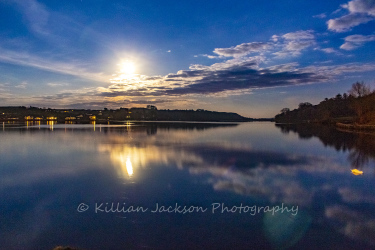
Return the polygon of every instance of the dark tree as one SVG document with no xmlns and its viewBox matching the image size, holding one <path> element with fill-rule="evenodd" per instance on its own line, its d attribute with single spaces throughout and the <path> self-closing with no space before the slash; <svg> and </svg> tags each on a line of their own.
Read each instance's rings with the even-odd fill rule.
<svg viewBox="0 0 375 250">
<path fill-rule="evenodd" d="M 282 114 L 285 114 L 291 111 L 290 110 L 289 108 L 283 108 L 281 111 Z"/>
<path fill-rule="evenodd" d="M 349 94 L 355 97 L 362 97 L 370 94 L 371 92 L 370 87 L 368 86 L 363 82 L 357 82 L 353 84 L 352 83 L 352 87 L 348 92 Z"/>
<path fill-rule="evenodd" d="M 310 103 L 308 102 L 304 102 L 299 104 L 299 109 L 301 109 L 310 107 L 314 106 Z"/>
</svg>

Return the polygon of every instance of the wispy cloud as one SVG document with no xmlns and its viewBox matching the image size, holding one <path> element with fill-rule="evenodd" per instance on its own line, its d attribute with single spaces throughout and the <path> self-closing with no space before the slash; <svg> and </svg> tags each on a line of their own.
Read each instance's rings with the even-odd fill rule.
<svg viewBox="0 0 375 250">
<path fill-rule="evenodd" d="M 314 15 L 313 18 L 316 18 L 323 19 L 327 17 L 326 13 L 320 13 L 322 14 Z"/>
<path fill-rule="evenodd" d="M 64 83 L 54 83 L 50 82 L 52 83 L 47 83 L 47 86 L 52 87 L 58 87 L 67 86 L 70 84 Z"/>
<path fill-rule="evenodd" d="M 321 48 L 318 50 L 320 50 L 328 54 L 339 54 L 339 53 L 336 49 L 332 48 Z"/>
<path fill-rule="evenodd" d="M 102 73 L 90 72 L 86 70 L 87 66 L 87 63 L 78 63 L 76 60 L 71 62 L 63 62 L 57 61 L 43 57 L 44 58 L 25 52 L 18 52 L 11 50 L 7 50 L 0 47 L 0 61 L 21 66 L 25 66 L 62 74 L 75 76 L 81 78 L 98 82 L 108 82 L 109 76 Z"/>
<path fill-rule="evenodd" d="M 364 214 L 360 213 L 345 206 L 335 205 L 326 208 L 325 212 L 325 216 L 329 219 L 335 221 L 335 228 L 341 233 L 353 239 L 366 242 L 374 246 L 375 242 L 374 237 L 371 236 L 375 234 L 375 218 L 371 216 L 367 216 Z"/>
<path fill-rule="evenodd" d="M 278 37 L 277 36 L 277 41 L 282 42 L 281 46 L 283 46 L 281 50 L 274 53 L 272 53 L 278 57 L 296 56 L 300 55 L 302 50 L 306 49 L 315 45 L 316 44 L 314 32 L 313 30 L 302 30 L 300 31 L 292 32 L 285 34 L 280 37 Z M 274 40 L 276 37 L 274 36 L 273 36 Z"/>
<path fill-rule="evenodd" d="M 375 1 L 371 0 L 354 0 L 347 3 L 348 4 L 341 5 L 341 7 L 348 10 L 349 14 L 340 17 L 335 19 L 331 19 L 327 21 L 328 29 L 337 32 L 343 32 L 351 30 L 354 27 L 366 23 L 370 21 L 375 20 Z"/>
<path fill-rule="evenodd" d="M 108 82 L 110 76 L 103 73 L 91 70 L 89 69 L 96 67 L 89 63 L 86 63 L 76 58 L 77 51 L 82 52 L 76 38 L 81 37 L 83 32 L 90 38 L 90 42 L 100 44 L 100 46 L 108 46 L 108 39 L 104 36 L 84 25 L 72 18 L 50 10 L 44 5 L 36 0 L 30 0 L 26 1 L 18 0 L 10 0 L 5 2 L 13 4 L 20 13 L 26 26 L 30 31 L 32 38 L 27 41 L 22 38 L 5 38 L 0 43 L 0 62 L 10 63 L 16 65 L 30 67 L 61 74 L 69 75 L 96 82 Z M 45 50 L 40 51 L 41 46 Z"/>
<path fill-rule="evenodd" d="M 370 35 L 366 36 L 360 35 L 352 35 L 345 37 L 345 43 L 339 47 L 344 50 L 353 50 L 357 48 L 362 46 L 364 43 L 368 42 L 375 41 L 375 35 Z"/>
<path fill-rule="evenodd" d="M 105 37 L 93 30 L 88 28 L 80 23 L 76 21 L 76 19 L 63 15 L 59 12 L 52 11 L 44 5 L 36 0 L 30 0 L 26 1 L 18 0 L 9 0 L 10 3 L 15 3 L 24 20 L 25 25 L 34 36 L 44 43 L 51 43 L 56 47 L 64 49 L 67 44 L 73 45 L 77 40 L 71 41 L 65 34 L 70 33 L 70 37 L 75 36 L 77 37 L 81 35 L 83 31 L 91 36 L 92 40 L 102 44 L 106 43 Z"/>
<path fill-rule="evenodd" d="M 222 59 L 226 57 L 221 55 L 219 56 L 212 55 L 206 54 L 202 54 L 204 55 L 196 55 L 195 57 L 201 56 L 206 57 L 210 59 Z"/>
<path fill-rule="evenodd" d="M 8 83 L 0 83 L 0 87 L 9 87 L 10 84 Z"/>
<path fill-rule="evenodd" d="M 251 53 L 264 51 L 265 50 L 270 48 L 270 44 L 261 42 L 253 42 L 249 43 L 244 43 L 233 47 L 227 48 L 217 48 L 213 51 L 214 53 L 220 55 L 218 56 L 231 57 L 239 57 L 247 55 Z"/>
<path fill-rule="evenodd" d="M 14 88 L 26 89 L 26 87 L 28 83 L 25 81 L 20 84 L 13 87 L 16 87 Z"/>
<path fill-rule="evenodd" d="M 353 27 L 357 26 L 360 24 L 366 23 L 374 19 L 374 18 L 371 17 L 358 14 L 351 14 L 335 19 L 330 19 L 327 23 L 329 31 L 330 30 L 337 32 L 343 32 L 348 31 Z"/>
<path fill-rule="evenodd" d="M 299 30 L 301 31 L 292 32 L 281 35 L 274 35 L 271 37 L 269 42 L 254 42 L 244 43 L 234 46 L 227 48 L 215 48 L 213 52 L 217 55 L 210 55 L 204 54 L 203 56 L 207 57 L 211 59 L 222 59 L 226 57 L 232 57 L 236 58 L 249 56 L 250 54 L 254 54 L 263 55 L 268 53 L 272 53 L 278 57 L 283 57 L 296 56 L 300 55 L 302 50 L 306 49 L 315 45 L 316 44 L 314 32 L 313 30 Z"/>
<path fill-rule="evenodd" d="M 313 30 L 305 30 L 307 31 L 302 30 L 301 31 L 291 32 L 283 35 L 282 37 L 286 39 L 287 40 L 311 40 L 315 39 L 314 32 Z"/>
<path fill-rule="evenodd" d="M 23 1 L 21 0 L 12 0 L 9 2 L 13 2 L 19 7 L 23 14 L 26 22 L 31 31 L 38 35 L 49 35 L 47 31 L 46 30 L 46 26 L 48 23 L 50 16 L 50 15 L 47 9 L 41 4 L 38 1 L 34 0 Z"/>
</svg>

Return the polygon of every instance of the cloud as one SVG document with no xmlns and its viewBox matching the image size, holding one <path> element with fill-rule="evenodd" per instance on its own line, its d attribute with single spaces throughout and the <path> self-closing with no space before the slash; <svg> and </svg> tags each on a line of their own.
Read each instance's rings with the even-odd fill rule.
<svg viewBox="0 0 375 250">
<path fill-rule="evenodd" d="M 67 92 L 63 92 L 65 93 L 60 93 L 53 95 L 42 96 L 43 99 L 46 100 L 57 100 L 64 99 L 68 97 L 73 96 L 73 93 Z M 37 96 L 36 98 L 38 98 Z"/>
<path fill-rule="evenodd" d="M 8 93 L 6 89 L 1 89 L 0 87 L 0 100 L 3 101 L 10 101 L 15 99 L 13 98 L 15 98 L 13 94 L 9 93 Z"/>
<path fill-rule="evenodd" d="M 24 82 L 21 83 L 21 84 L 14 86 L 15 88 L 26 89 L 26 87 L 28 83 L 24 81 Z"/>
<path fill-rule="evenodd" d="M 301 50 L 302 50 L 313 45 L 314 45 L 315 42 L 312 40 L 306 40 L 304 41 L 291 41 L 286 44 L 285 49 L 287 51 L 292 51 L 299 54 Z"/>
<path fill-rule="evenodd" d="M 343 32 L 348 31 L 353 27 L 360 25 L 358 24 L 366 23 L 370 21 L 375 19 L 375 18 L 370 17 L 356 14 L 351 14 L 335 19 L 331 19 L 327 21 L 328 29 L 337 32 Z"/>
<path fill-rule="evenodd" d="M 123 143 L 119 146 L 119 139 L 116 137 L 116 143 L 109 144 L 106 138 L 106 143 L 99 144 L 100 152 L 111 152 L 111 159 L 119 171 L 126 174 L 126 170 L 121 170 L 121 158 L 126 156 L 132 159 L 140 159 L 140 161 L 132 164 L 138 168 L 148 166 L 176 166 L 180 169 L 188 169 L 190 173 L 195 175 L 210 174 L 210 182 L 215 190 L 228 190 L 243 195 L 247 195 L 264 198 L 273 202 L 286 202 L 290 204 L 306 205 L 310 203 L 313 196 L 312 191 L 305 188 L 296 178 L 297 171 L 302 167 L 311 168 L 312 163 L 316 163 L 316 159 L 312 159 L 308 157 L 284 154 L 276 152 L 262 151 L 254 151 L 248 143 L 229 143 L 225 140 L 219 144 L 204 144 L 196 145 L 190 143 L 193 138 L 180 138 L 185 140 L 184 145 L 176 144 L 175 138 L 171 141 L 166 141 L 167 148 L 159 144 L 155 148 L 155 141 L 149 140 L 145 138 L 138 137 L 138 140 L 142 140 L 142 147 L 138 146 L 137 141 Z M 132 157 L 132 155 L 140 156 L 144 157 Z"/>
<path fill-rule="evenodd" d="M 2 60 L 20 65 L 26 65 L 21 60 L 17 60 L 18 55 L 27 54 L 26 59 L 30 56 L 34 58 L 41 58 L 39 57 L 59 58 L 60 64 L 68 63 L 76 60 L 76 54 L 85 55 L 84 50 L 89 46 L 96 46 L 101 48 L 105 47 L 113 52 L 113 40 L 95 30 L 86 24 L 79 23 L 79 18 L 74 18 L 68 15 L 64 15 L 60 12 L 51 10 L 46 6 L 36 0 L 30 0 L 26 1 L 20 0 L 8 0 L 7 2 L 16 7 L 15 9 L 22 15 L 26 28 L 30 31 L 28 36 L 2 39 L 0 45 L 0 55 L 5 53 L 1 52 L 8 48 Z M 88 61 L 95 57 L 95 53 L 90 53 Z M 28 66 L 43 68 L 38 65 L 31 64 Z M 50 68 L 43 67 L 48 71 Z M 43 46 L 45 50 L 40 50 Z M 47 67 L 50 64 L 46 63 Z M 57 62 L 55 59 L 52 61 Z"/>
<path fill-rule="evenodd" d="M 331 81 L 337 76 L 347 73 L 370 71 L 375 69 L 375 64 L 358 64 L 354 63 L 332 66 L 315 66 L 301 67 L 296 63 L 281 64 L 265 67 L 271 61 L 266 57 L 273 54 L 277 57 L 298 56 L 303 50 L 316 46 L 315 34 L 314 30 L 301 30 L 280 35 L 273 35 L 269 42 L 257 42 L 245 43 L 228 48 L 217 48 L 213 51 L 218 55 L 202 55 L 207 57 L 218 58 L 234 57 L 231 59 L 210 65 L 195 64 L 190 66 L 188 70 L 182 70 L 162 76 L 133 75 L 132 77 L 124 77 L 118 74 L 109 77 L 99 73 L 91 73 L 85 70 L 85 66 L 75 63 L 60 63 L 41 58 L 24 53 L 0 49 L 0 60 L 22 65 L 34 67 L 54 72 L 73 75 L 82 78 L 99 81 L 106 82 L 110 79 L 111 85 L 82 92 L 66 91 L 74 94 L 70 96 L 59 95 L 48 96 L 49 100 L 57 99 L 64 101 L 67 106 L 73 103 L 81 105 L 87 103 L 96 103 L 98 97 L 104 98 L 103 102 L 113 101 L 116 105 L 134 97 L 141 98 L 139 104 L 146 104 L 146 99 L 153 98 L 153 103 L 160 103 L 160 100 L 168 98 L 173 101 L 177 101 L 178 97 L 190 95 L 199 95 L 224 96 L 249 93 L 254 89 L 260 89 L 274 87 L 308 84 Z M 373 36 L 361 37 L 348 37 L 345 41 L 358 45 L 360 43 L 371 40 Z M 314 50 L 321 50 L 327 53 L 340 53 L 332 48 L 323 48 L 315 47 Z M 49 83 L 48 86 L 57 87 L 58 83 Z M 248 53 L 258 53 L 258 55 L 250 57 Z"/>
<path fill-rule="evenodd" d="M 364 43 L 372 41 L 375 41 L 375 35 L 370 35 L 366 36 L 360 35 L 350 35 L 345 38 L 345 43 L 339 47 L 342 49 L 347 50 L 353 50 L 363 45 Z"/>
<path fill-rule="evenodd" d="M 348 9 L 351 13 L 363 13 L 375 16 L 375 1 L 373 0 L 352 0 L 354 1 L 349 1 L 348 4 L 344 5 L 343 6 L 343 7 Z"/>
<path fill-rule="evenodd" d="M 66 75 L 70 75 L 81 78 L 91 80 L 98 82 L 107 82 L 110 77 L 105 75 L 101 73 L 96 73 L 90 72 L 86 70 L 87 64 L 81 63 L 77 63 L 77 61 L 67 62 L 61 62 L 46 58 L 42 58 L 32 54 L 25 52 L 9 50 L 0 47 L 0 62 L 4 62 L 16 65 L 25 66 L 62 74 Z"/>
<path fill-rule="evenodd" d="M 281 48 L 281 50 L 272 53 L 278 57 L 297 56 L 301 54 L 301 51 L 312 46 L 316 44 L 314 32 L 313 30 L 301 30 L 299 31 L 287 33 L 281 36 L 277 35 L 273 35 L 270 39 L 271 42 L 255 42 L 245 43 L 235 46 L 228 48 L 216 48 L 213 52 L 219 56 L 207 55 L 202 55 L 211 59 L 215 59 L 227 57 L 232 57 L 236 58 L 240 57 L 244 57 L 252 53 L 258 53 L 261 55 L 274 51 L 277 49 Z"/>
<path fill-rule="evenodd" d="M 335 54 L 340 53 L 338 51 L 333 48 L 321 48 L 320 50 L 325 52 L 326 53 L 330 54 L 333 53 Z"/>
<path fill-rule="evenodd" d="M 210 59 L 221 59 L 226 57 L 224 56 L 220 55 L 222 56 L 217 56 L 205 54 L 201 55 L 204 57 L 206 57 Z"/>
<path fill-rule="evenodd" d="M 35 0 L 24 1 L 20 0 L 9 0 L 4 2 L 11 4 L 22 16 L 26 27 L 30 30 L 30 35 L 26 37 L 8 38 L 2 39 L 0 43 L 0 62 L 3 62 L 20 66 L 24 66 L 61 74 L 74 76 L 83 79 L 98 82 L 107 83 L 110 77 L 100 72 L 94 72 L 100 65 L 93 63 L 93 57 L 96 57 L 95 53 L 91 53 L 88 58 L 77 59 L 77 54 L 84 55 L 81 45 L 86 47 L 91 43 L 95 43 L 96 46 L 107 47 L 113 50 L 113 47 L 108 46 L 111 42 L 107 37 L 84 25 L 69 16 L 65 16 L 58 12 L 51 11 L 43 4 Z M 85 39 L 83 45 L 81 39 Z"/>
<path fill-rule="evenodd" d="M 374 71 L 375 69 L 375 64 L 371 64 L 371 63 L 366 64 L 348 63 L 348 64 L 329 66 L 309 66 L 304 68 L 303 71 L 310 72 L 315 72 L 315 74 L 321 74 L 327 76 L 330 80 L 334 80 L 334 77 L 337 76 L 347 73 L 354 73 L 370 71 Z"/>
<path fill-rule="evenodd" d="M 359 25 L 370 21 L 375 20 L 375 0 L 354 0 L 347 3 L 348 4 L 341 5 L 341 7 L 348 10 L 349 14 L 343 16 L 335 19 L 331 19 L 327 21 L 328 29 L 337 32 L 344 32 L 349 30 L 354 27 Z"/>
<path fill-rule="evenodd" d="M 57 87 L 66 86 L 69 84 L 65 83 L 47 83 L 47 86 L 52 87 Z"/>
<path fill-rule="evenodd" d="M 314 15 L 313 18 L 316 18 L 323 19 L 327 17 L 326 13 L 320 13 L 322 14 Z"/>
<path fill-rule="evenodd" d="M 8 83 L 0 83 L 0 87 L 7 88 L 11 85 Z"/>
<path fill-rule="evenodd" d="M 220 93 L 225 91 L 229 94 L 233 91 L 273 87 L 304 84 L 323 81 L 329 79 L 328 77 L 323 75 L 318 72 L 310 72 L 296 68 L 299 64 L 284 64 L 263 68 L 258 65 L 265 59 L 261 57 L 253 57 L 251 58 L 245 58 L 228 60 L 222 63 L 216 63 L 210 66 L 198 65 L 192 65 L 189 70 L 183 70 L 179 71 L 175 74 L 171 74 L 148 81 L 145 77 L 140 77 L 131 81 L 126 80 L 122 81 L 117 81 L 112 85 L 107 88 L 98 88 L 98 95 L 107 97 L 126 96 L 176 96 L 192 94 L 197 95 L 208 95 Z"/>
<path fill-rule="evenodd" d="M 362 241 L 375 246 L 375 240 L 373 236 L 375 233 L 375 218 L 366 215 L 350 209 L 343 206 L 336 205 L 326 208 L 325 215 L 328 218 L 335 221 L 335 226 L 339 232 L 355 240 Z"/>
<path fill-rule="evenodd" d="M 96 92 L 91 95 L 111 98 L 128 97 L 177 97 L 189 95 L 232 95 L 240 93 L 248 93 L 254 89 L 261 89 L 274 87 L 298 85 L 332 81 L 338 76 L 348 73 L 371 71 L 375 70 L 375 64 L 359 64 L 353 63 L 331 66 L 315 66 L 301 67 L 296 63 L 283 64 L 266 67 L 260 67 L 260 64 L 264 61 L 264 57 L 252 57 L 248 58 L 237 58 L 214 64 L 208 66 L 196 64 L 190 66 L 189 70 L 181 70 L 174 74 L 153 77 L 139 76 L 131 80 L 121 80 L 113 82 L 113 84 L 106 88 L 103 87 L 97 88 Z"/>
<path fill-rule="evenodd" d="M 26 25 L 33 35 L 40 39 L 43 39 L 43 42 L 52 42 L 55 49 L 58 47 L 65 50 L 70 41 L 70 45 L 76 45 L 77 41 L 76 39 L 68 39 L 71 37 L 82 37 L 82 34 L 92 36 L 91 40 L 100 44 L 106 44 L 106 40 L 104 36 L 89 28 L 85 25 L 80 24 L 76 19 L 63 15 L 59 12 L 52 11 L 36 0 L 30 0 L 26 1 L 20 0 L 8 0 L 12 3 L 15 3 L 24 19 Z M 65 34 L 69 33 L 69 37 Z"/>
<path fill-rule="evenodd" d="M 279 40 L 279 36 L 277 35 L 273 35 L 270 40 L 274 42 L 277 42 Z"/>
<path fill-rule="evenodd" d="M 299 31 L 287 33 L 280 37 L 278 36 L 272 36 L 272 40 L 280 42 L 282 42 L 281 46 L 283 46 L 281 50 L 273 53 L 273 54 L 281 58 L 289 56 L 296 56 L 300 55 L 302 50 L 306 49 L 315 45 L 316 44 L 314 32 L 313 30 L 303 30 Z"/>
<path fill-rule="evenodd" d="M 281 57 L 298 56 L 304 50 L 316 46 L 315 34 L 313 30 L 302 30 L 294 32 L 273 35 L 269 41 L 244 43 L 227 48 L 217 48 L 213 50 L 214 55 L 202 55 L 211 59 L 226 59 L 231 56 L 233 59 L 210 65 L 191 65 L 188 70 L 181 70 L 176 73 L 171 73 L 164 76 L 148 76 L 138 75 L 131 79 L 124 79 L 118 75 L 110 76 L 100 73 L 91 72 L 86 65 L 68 60 L 59 62 L 55 60 L 41 57 L 25 52 L 14 50 L 7 50 L 0 48 L 0 61 L 39 69 L 105 83 L 109 81 L 112 85 L 98 88 L 94 91 L 86 94 L 73 92 L 73 95 L 61 95 L 47 96 L 51 101 L 54 97 L 59 100 L 69 100 L 69 103 L 94 103 L 98 97 L 117 102 L 123 101 L 124 97 L 140 97 L 145 99 L 151 97 L 169 97 L 174 98 L 181 95 L 216 95 L 221 94 L 228 95 L 242 93 L 248 93 L 254 89 L 315 83 L 330 80 L 336 75 L 332 73 L 323 74 L 315 68 L 301 68 L 296 64 L 281 64 L 270 67 L 265 67 L 270 61 L 265 56 Z M 47 9 L 36 1 L 32 0 L 28 3 L 24 3 L 20 0 L 14 0 L 22 9 L 26 19 L 30 21 L 27 6 L 35 4 L 36 12 L 41 12 L 41 17 L 32 28 L 37 34 L 47 34 L 51 28 L 48 23 L 52 12 L 48 13 Z M 72 23 L 72 31 L 82 26 L 67 19 L 64 23 L 64 30 Z M 320 49 L 326 53 L 335 53 L 333 48 Z M 63 86 L 59 83 L 47 83 L 51 87 Z M 347 7 L 358 11 L 359 7 Z M 58 16 L 58 20 L 63 20 L 63 16 Z M 323 17 L 324 13 L 317 16 Z"/>
<path fill-rule="evenodd" d="M 313 50 L 322 51 L 327 54 L 330 54 L 343 55 L 342 53 L 334 48 L 331 47 L 327 48 L 315 47 L 317 48 L 313 48 L 315 49 Z M 320 62 L 316 62 L 316 64 L 330 63 L 334 62 L 332 60 L 328 60 L 326 61 Z"/>
<path fill-rule="evenodd" d="M 17 5 L 21 10 L 24 16 L 31 31 L 37 34 L 42 35 L 49 35 L 46 31 L 46 26 L 48 23 L 50 14 L 49 13 L 45 7 L 36 1 L 34 0 L 22 1 L 24 0 L 13 0 L 11 1 L 17 4 Z"/>
<path fill-rule="evenodd" d="M 302 30 L 300 31 L 292 32 L 284 34 L 285 35 L 281 36 L 287 40 L 311 40 L 315 39 L 314 32 L 313 30 L 308 30 L 304 31 Z"/>
<path fill-rule="evenodd" d="M 77 102 L 66 105 L 65 106 L 65 107 L 89 109 L 87 108 L 93 108 L 93 107 L 102 109 L 103 107 L 112 108 L 116 108 L 125 106 L 138 105 L 144 105 L 142 106 L 149 105 L 153 105 L 160 104 L 169 103 L 172 101 L 170 100 L 148 100 L 150 99 L 144 100 L 138 100 L 140 99 L 134 100 L 129 99 L 125 100 L 121 100 L 117 101 L 111 100 L 96 101 L 84 102 Z"/>
<path fill-rule="evenodd" d="M 326 78 L 325 77 L 312 74 L 306 72 L 292 71 L 282 71 L 283 64 L 273 69 L 266 68 L 262 69 L 254 69 L 251 64 L 249 65 L 243 65 L 239 64 L 227 69 L 222 69 L 211 71 L 204 71 L 200 72 L 202 77 L 198 79 L 186 86 L 174 88 L 170 90 L 166 90 L 167 94 L 177 95 L 186 94 L 210 94 L 224 91 L 233 90 L 270 87 L 291 85 L 295 85 L 313 81 L 318 82 Z"/>
<path fill-rule="evenodd" d="M 261 42 L 253 42 L 249 43 L 244 43 L 233 47 L 227 48 L 216 48 L 213 52 L 221 56 L 228 57 L 239 57 L 247 55 L 251 53 L 263 51 L 269 48 L 270 48 L 270 44 Z"/>
<path fill-rule="evenodd" d="M 375 197 L 370 193 L 363 193 L 355 189 L 352 189 L 345 187 L 338 189 L 338 192 L 341 196 L 343 200 L 344 201 L 348 203 L 371 203 L 375 204 Z"/>
</svg>

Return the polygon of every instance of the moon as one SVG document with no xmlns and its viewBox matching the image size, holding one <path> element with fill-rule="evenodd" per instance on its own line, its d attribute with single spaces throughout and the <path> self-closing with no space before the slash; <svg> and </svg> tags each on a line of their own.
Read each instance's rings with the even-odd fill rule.
<svg viewBox="0 0 375 250">
<path fill-rule="evenodd" d="M 121 73 L 128 75 L 134 74 L 134 73 L 136 69 L 135 65 L 134 63 L 130 61 L 126 61 L 126 62 L 121 63 Z"/>
</svg>

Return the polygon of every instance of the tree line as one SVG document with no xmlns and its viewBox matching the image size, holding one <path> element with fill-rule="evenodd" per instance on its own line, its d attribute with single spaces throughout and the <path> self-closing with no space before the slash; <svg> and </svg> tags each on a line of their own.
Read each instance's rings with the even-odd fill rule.
<svg viewBox="0 0 375 250">
<path fill-rule="evenodd" d="M 375 125 L 375 90 L 371 91 L 370 87 L 363 82 L 355 82 L 347 93 L 339 94 L 332 98 L 326 98 L 316 106 L 308 102 L 303 102 L 299 104 L 297 109 L 291 110 L 288 108 L 283 108 L 279 114 L 275 116 L 275 121 L 278 123 L 333 123 L 338 122 L 347 123 L 366 124 Z"/>
</svg>

